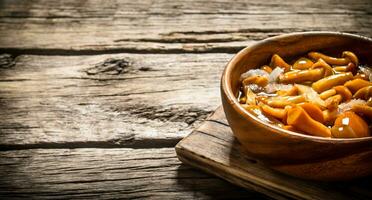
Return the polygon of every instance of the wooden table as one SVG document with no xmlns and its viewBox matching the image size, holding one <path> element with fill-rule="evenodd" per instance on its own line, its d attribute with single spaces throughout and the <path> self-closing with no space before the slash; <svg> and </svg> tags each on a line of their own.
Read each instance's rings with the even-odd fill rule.
<svg viewBox="0 0 372 200">
<path fill-rule="evenodd" d="M 22 198 L 142 198 L 148 197 L 162 199 L 266 198 L 266 196 L 253 191 L 248 191 L 180 163 L 175 154 L 174 145 L 194 128 L 220 104 L 219 89 L 219 78 L 224 66 L 235 53 L 244 47 L 264 38 L 284 33 L 317 30 L 350 32 L 372 37 L 372 2 L 368 0 L 281 1 L 277 0 L 255 1 L 211 1 L 197 0 L 176 2 L 171 0 L 115 1 L 94 0 L 48 1 L 35 0 L 11 1 L 0 1 L 0 199 L 10 196 Z"/>
</svg>

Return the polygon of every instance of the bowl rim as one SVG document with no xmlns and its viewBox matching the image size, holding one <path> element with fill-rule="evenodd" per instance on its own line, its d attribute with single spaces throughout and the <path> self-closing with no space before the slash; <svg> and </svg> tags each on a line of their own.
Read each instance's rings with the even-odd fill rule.
<svg viewBox="0 0 372 200">
<path fill-rule="evenodd" d="M 372 39 L 364 36 L 353 34 L 340 32 L 322 31 L 311 31 L 307 32 L 297 32 L 289 33 L 267 38 L 268 39 L 261 40 L 253 44 L 246 47 L 233 56 L 226 66 L 222 74 L 221 81 L 221 88 L 225 95 L 227 99 L 227 101 L 236 112 L 245 118 L 249 120 L 257 125 L 265 128 L 269 131 L 273 131 L 277 134 L 288 137 L 318 142 L 325 143 L 350 143 L 359 142 L 372 141 L 372 136 L 356 138 L 326 138 L 317 136 L 313 136 L 299 133 L 283 129 L 277 126 L 260 120 L 255 116 L 243 108 L 240 104 L 235 96 L 232 91 L 231 80 L 231 75 L 233 67 L 237 64 L 244 55 L 249 52 L 253 49 L 259 46 L 263 45 L 267 43 L 297 36 L 336 36 L 347 37 L 366 41 L 372 43 Z"/>
</svg>

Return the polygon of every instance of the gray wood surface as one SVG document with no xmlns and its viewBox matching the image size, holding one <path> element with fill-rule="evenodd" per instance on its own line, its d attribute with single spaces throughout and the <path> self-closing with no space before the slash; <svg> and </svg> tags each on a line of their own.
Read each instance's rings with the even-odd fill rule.
<svg viewBox="0 0 372 200">
<path fill-rule="evenodd" d="M 66 1 L 18 0 L 0 0 L 0 178 L 0 197 L 8 196 L 46 198 L 80 197 L 113 198 L 134 198 L 201 199 L 239 197 L 264 198 L 257 193 L 239 188 L 219 179 L 191 169 L 176 160 L 173 146 L 194 129 L 220 104 L 219 89 L 219 78 L 225 64 L 238 50 L 261 39 L 288 32 L 318 30 L 346 32 L 372 36 L 372 2 L 368 0 L 281 1 L 277 0 L 258 1 L 248 0 L 229 1 L 225 0 L 155 1 L 148 0 L 137 1 L 72 0 Z M 157 181 L 157 174 L 163 178 Z"/>
<path fill-rule="evenodd" d="M 231 184 L 227 184 L 222 180 L 211 176 L 185 165 L 181 165 L 175 154 L 174 148 L 140 149 L 117 148 L 109 149 L 80 149 L 45 149 L 21 150 L 0 152 L 0 198 L 5 199 L 10 196 L 18 198 L 26 198 L 31 196 L 35 199 L 55 198 L 60 199 L 65 198 L 74 199 L 79 198 L 102 199 L 125 198 L 131 199 L 136 198 L 167 199 L 213 199 L 217 198 L 236 199 L 244 197 L 263 198 L 260 194 L 239 188 Z"/>
<path fill-rule="evenodd" d="M 0 145 L 7 148 L 32 148 L 49 146 L 56 147 L 88 147 L 147 146 L 170 147 L 175 145 L 180 139 L 186 135 L 203 119 L 220 104 L 219 89 L 219 77 L 227 60 L 231 58 L 231 54 L 171 54 L 167 55 L 143 54 L 109 54 L 92 56 L 43 56 L 23 55 L 16 57 L 16 64 L 7 68 L 0 69 L 0 92 L 1 96 L 0 113 L 0 126 L 1 130 Z"/>
<path fill-rule="evenodd" d="M 372 6 L 370 0 L 327 0 L 315 1 L 307 0 L 303 1 L 291 0 L 287 1 L 273 0 L 260 1 L 242 0 L 232 2 L 228 0 L 211 1 L 207 0 L 175 1 L 166 0 L 158 1 L 144 0 L 139 2 L 130 0 L 122 1 L 91 0 L 87 1 L 43 1 L 39 0 L 35 1 L 26 0 L 18 1 L 3 1 L 0 7 L 0 25 L 3 29 L 0 33 L 0 49 L 17 53 L 60 54 L 94 54 L 99 52 L 110 53 L 125 52 L 154 53 L 211 52 L 227 52 L 234 53 L 253 41 L 286 32 L 318 30 L 326 30 L 350 32 L 370 36 L 372 23 L 371 10 Z"/>
</svg>

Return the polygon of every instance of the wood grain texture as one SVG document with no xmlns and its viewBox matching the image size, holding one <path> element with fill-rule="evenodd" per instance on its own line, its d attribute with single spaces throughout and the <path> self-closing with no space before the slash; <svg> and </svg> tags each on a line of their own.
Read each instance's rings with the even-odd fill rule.
<svg viewBox="0 0 372 200">
<path fill-rule="evenodd" d="M 235 199 L 244 198 L 264 199 L 263 195 L 234 186 L 220 179 L 206 174 L 181 164 L 177 158 L 173 148 L 168 148 L 137 150 L 123 148 L 119 149 L 43 149 L 10 151 L 0 152 L 0 199 L 10 198 L 45 199 L 79 198 L 108 199 L 138 199 L 206 199 L 224 198 Z"/>
<path fill-rule="evenodd" d="M 0 119 L 0 147 L 13 149 L 26 148 L 101 147 L 116 147 L 121 146 L 132 147 L 173 146 L 213 110 L 220 104 L 219 89 L 219 77 L 226 62 L 232 56 L 228 54 L 206 54 L 202 55 L 190 54 L 153 55 L 131 54 L 117 54 L 113 55 L 91 56 L 18 56 L 15 60 L 16 64 L 12 67 L 0 68 Z"/>
<path fill-rule="evenodd" d="M 319 30 L 351 32 L 371 36 L 372 19 L 371 11 L 372 5 L 371 1 L 365 0 L 350 1 L 346 0 L 299 1 L 293 0 L 288 1 L 270 0 L 262 2 L 241 0 L 232 2 L 226 0 L 220 1 L 195 0 L 189 1 L 154 1 L 147 0 L 139 2 L 127 1 L 106 1 L 100 0 L 78 1 L 46 1 L 38 0 L 32 1 L 23 0 L 19 1 L 2 1 L 0 8 L 0 50 L 4 52 L 36 54 L 86 54 L 126 52 L 149 53 L 214 52 L 234 53 L 252 42 L 285 32 Z"/>
<path fill-rule="evenodd" d="M 225 179 L 237 185 L 264 193 L 274 198 L 317 199 L 372 199 L 370 177 L 362 179 L 346 182 L 322 182 L 308 181 L 295 178 L 273 171 L 269 169 L 258 161 L 248 156 L 242 151 L 242 147 L 234 137 L 230 128 L 225 118 L 222 108 L 218 108 L 215 113 L 211 116 L 199 127 L 179 143 L 176 147 L 177 154 L 181 161 L 188 164 Z"/>
<path fill-rule="evenodd" d="M 11 196 L 21 198 L 33 197 L 37 199 L 48 198 L 145 198 L 172 199 L 263 198 L 252 191 L 244 191 L 183 165 L 179 165 L 172 148 L 164 148 L 173 146 L 194 128 L 220 103 L 219 80 L 222 69 L 233 54 L 242 48 L 258 40 L 283 33 L 297 31 L 322 30 L 344 31 L 371 36 L 371 2 L 367 0 L 347 1 L 326 0 L 320 1 L 286 1 L 270 0 L 262 2 L 241 0 L 232 2 L 226 0 L 210 1 L 203 0 L 175 1 L 164 0 L 122 1 L 87 0 L 82 1 L 2 0 L 0 4 L 0 53 L 9 53 L 0 55 L 0 149 L 13 150 L 0 152 L 0 198 Z M 94 149 L 98 147 L 110 148 L 129 147 L 134 149 Z M 57 55 L 53 56 L 31 56 L 36 55 Z M 114 54 L 97 56 L 106 53 Z"/>
</svg>

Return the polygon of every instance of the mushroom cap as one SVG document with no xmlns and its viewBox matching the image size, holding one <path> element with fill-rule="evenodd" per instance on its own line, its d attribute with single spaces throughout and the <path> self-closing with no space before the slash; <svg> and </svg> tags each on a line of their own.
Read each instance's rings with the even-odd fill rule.
<svg viewBox="0 0 372 200">
<path fill-rule="evenodd" d="M 354 63 L 357 67 L 359 63 L 358 58 L 355 54 L 349 51 L 345 51 L 342 53 L 342 57 L 344 58 L 348 58 L 352 63 Z"/>
<path fill-rule="evenodd" d="M 329 76 L 334 74 L 334 72 L 331 66 L 325 62 L 322 58 L 319 58 L 317 62 L 313 64 L 311 68 L 313 69 L 318 68 L 323 68 L 324 70 L 324 77 Z"/>
</svg>

